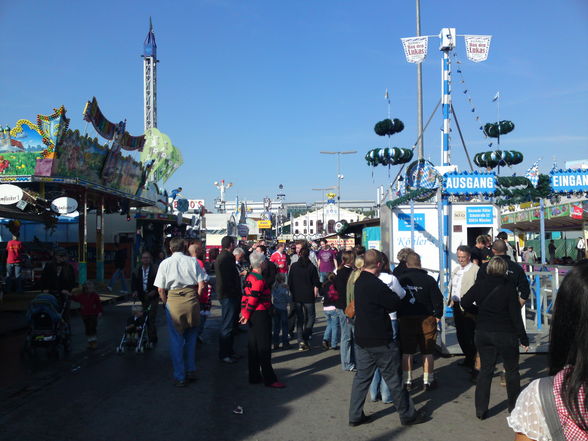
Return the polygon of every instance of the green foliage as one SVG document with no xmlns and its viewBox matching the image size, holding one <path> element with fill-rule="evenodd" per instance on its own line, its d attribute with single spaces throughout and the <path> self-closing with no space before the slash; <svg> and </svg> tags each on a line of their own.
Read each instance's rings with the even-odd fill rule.
<svg viewBox="0 0 588 441">
<path fill-rule="evenodd" d="M 401 120 L 394 118 L 393 120 L 389 119 L 382 120 L 375 124 L 374 129 L 375 133 L 380 136 L 390 136 L 396 133 L 401 132 L 404 128 L 404 124 Z"/>
<path fill-rule="evenodd" d="M 489 123 L 485 124 L 483 130 L 486 136 L 493 138 L 497 138 L 501 135 L 507 134 L 514 130 L 515 126 L 513 122 L 505 120 L 495 123 Z"/>
<path fill-rule="evenodd" d="M 490 151 L 478 153 L 474 156 L 474 162 L 477 166 L 491 169 L 500 166 L 509 166 L 516 165 L 522 162 L 524 157 L 522 153 L 512 150 L 509 151 L 505 150 L 498 150 L 494 151 Z"/>
<path fill-rule="evenodd" d="M 495 203 L 500 206 L 537 201 L 541 199 L 549 198 L 552 192 L 550 184 L 550 175 L 540 174 L 537 187 L 533 187 L 529 180 L 525 178 L 515 177 L 511 177 L 506 181 L 504 181 L 505 178 L 498 178 L 499 187 L 495 193 L 496 198 Z M 522 179 L 524 179 L 528 182 L 524 188 L 508 188 L 516 185 L 517 180 L 522 183 Z M 511 185 L 502 186 L 501 180 L 504 182 Z"/>
<path fill-rule="evenodd" d="M 369 166 L 386 165 L 396 165 L 408 162 L 413 158 L 413 150 L 404 148 L 393 147 L 393 148 L 372 149 L 366 153 L 365 158 L 366 161 Z"/>
</svg>

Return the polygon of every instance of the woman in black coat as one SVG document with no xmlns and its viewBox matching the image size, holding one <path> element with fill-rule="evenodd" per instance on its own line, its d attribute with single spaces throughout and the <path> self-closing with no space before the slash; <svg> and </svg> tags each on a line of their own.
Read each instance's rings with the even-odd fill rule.
<svg viewBox="0 0 588 441">
<path fill-rule="evenodd" d="M 529 341 L 523 323 L 521 315 L 521 307 L 517 293 L 513 285 L 507 281 L 506 276 L 508 266 L 505 260 L 499 257 L 494 257 L 487 266 L 487 277 L 476 283 L 461 299 L 461 306 L 468 312 L 477 313 L 475 341 L 480 357 L 481 367 L 476 386 L 475 398 L 476 416 L 484 420 L 487 416 L 492 378 L 498 354 L 504 361 L 509 412 L 513 409 L 520 391 L 519 358 L 518 342 L 528 351 Z"/>
<path fill-rule="evenodd" d="M 314 323 L 316 317 L 315 304 L 315 300 L 318 295 L 320 286 L 320 282 L 316 266 L 312 264 L 309 258 L 310 253 L 308 248 L 303 248 L 300 252 L 298 261 L 291 265 L 288 277 L 288 284 L 292 299 L 295 306 L 297 321 L 297 338 L 300 351 L 310 350 L 310 341 L 312 336 Z"/>
</svg>

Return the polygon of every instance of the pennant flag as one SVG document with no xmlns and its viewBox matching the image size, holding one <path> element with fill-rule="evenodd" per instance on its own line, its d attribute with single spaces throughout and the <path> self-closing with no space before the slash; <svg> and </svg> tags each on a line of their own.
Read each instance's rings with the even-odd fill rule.
<svg viewBox="0 0 588 441">
<path fill-rule="evenodd" d="M 492 102 L 496 102 L 500 97 L 500 93 L 498 90 L 497 92 L 492 100 Z"/>
<path fill-rule="evenodd" d="M 526 178 L 530 180 L 531 184 L 535 187 L 537 186 L 539 177 L 539 167 L 538 167 L 541 160 L 541 158 L 536 161 L 533 164 L 528 170 L 525 176 Z"/>
<path fill-rule="evenodd" d="M 554 162 L 551 171 L 550 169 L 550 173 L 556 172 L 558 169 L 558 165 L 556 160 L 554 158 Z"/>
<path fill-rule="evenodd" d="M 389 100 L 389 97 L 388 88 L 386 88 L 385 95 L 385 99 L 388 100 Z"/>
</svg>

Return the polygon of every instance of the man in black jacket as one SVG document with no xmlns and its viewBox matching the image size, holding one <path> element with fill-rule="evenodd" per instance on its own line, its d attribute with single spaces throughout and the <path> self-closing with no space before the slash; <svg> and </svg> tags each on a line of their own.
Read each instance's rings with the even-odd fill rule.
<svg viewBox="0 0 588 441">
<path fill-rule="evenodd" d="M 406 256 L 406 270 L 398 279 L 407 292 L 398 311 L 400 344 L 403 355 L 403 381 L 406 389 L 410 390 L 412 385 L 412 357 L 416 352 L 418 346 L 423 357 L 424 385 L 425 390 L 432 390 L 438 385 L 434 379 L 434 362 L 433 353 L 435 349 L 437 325 L 443 314 L 444 303 L 442 294 L 435 279 L 422 269 L 420 257 L 417 253 L 411 252 Z"/>
<path fill-rule="evenodd" d="M 364 402 L 376 367 L 380 369 L 381 373 L 389 388 L 400 418 L 401 424 L 408 425 L 423 423 L 425 419 L 420 412 L 416 411 L 412 400 L 406 390 L 402 388 L 402 382 L 399 372 L 400 357 L 398 345 L 392 340 L 392 328 L 389 313 L 397 310 L 401 301 L 397 294 L 390 290 L 378 277 L 381 271 L 383 261 L 381 253 L 376 250 L 368 250 L 365 254 L 365 265 L 361 274 L 355 284 L 355 346 L 357 367 L 358 371 L 353 382 L 350 402 L 349 419 L 349 425 L 354 426 L 369 422 L 369 418 L 363 412 Z"/>
<path fill-rule="evenodd" d="M 508 263 L 507 280 L 512 284 L 513 284 L 518 294 L 521 307 L 525 304 L 530 295 L 530 287 L 529 282 L 523 269 L 520 265 L 512 260 L 507 254 L 507 247 L 504 241 L 499 239 L 494 242 L 492 246 L 492 251 L 494 255 L 502 258 Z M 487 270 L 488 262 L 481 265 L 476 279 L 481 281 L 487 277 Z"/>
<path fill-rule="evenodd" d="M 233 253 L 235 246 L 235 241 L 233 237 L 229 236 L 224 236 L 221 241 L 222 250 L 215 262 L 216 286 L 216 290 L 222 309 L 221 324 L 219 342 L 219 359 L 226 363 L 235 363 L 238 359 L 233 349 L 234 337 L 234 326 L 238 318 L 240 308 L 242 292 L 241 281 L 236 265 Z"/>
<path fill-rule="evenodd" d="M 145 311 L 149 308 L 147 329 L 149 341 L 154 344 L 158 340 L 157 335 L 156 318 L 159 301 L 158 291 L 154 284 L 157 271 L 152 264 L 152 256 L 147 250 L 141 254 L 141 266 L 135 269 L 131 275 L 131 289 L 133 298 L 138 298 L 142 304 Z"/>
</svg>

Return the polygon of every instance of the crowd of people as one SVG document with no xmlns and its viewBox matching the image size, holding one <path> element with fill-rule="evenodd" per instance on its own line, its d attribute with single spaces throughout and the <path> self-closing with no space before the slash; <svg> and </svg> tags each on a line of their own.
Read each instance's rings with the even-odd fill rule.
<svg viewBox="0 0 588 441">
<path fill-rule="evenodd" d="M 499 235 L 492 243 L 487 236 L 479 236 L 472 247 L 461 245 L 455 251 L 459 265 L 452 271 L 447 300 L 441 293 L 438 282 L 421 267 L 421 256 L 409 247 L 399 250 L 393 270 L 387 254 L 359 246 L 338 250 L 323 239 L 320 244 L 301 242 L 289 244 L 279 243 L 271 252 L 264 240 L 250 246 L 230 236 L 223 237 L 220 250 L 210 249 L 207 257 L 201 241 L 175 238 L 169 242 L 169 256 L 155 266 L 149 252 L 142 253 L 140 265 L 131 276 L 131 293 L 148 313 L 148 339 L 157 344 L 156 318 L 159 302 L 163 302 L 170 342 L 170 350 L 175 386 L 183 387 L 196 378 L 197 344 L 211 309 L 211 298 L 215 292 L 221 308 L 218 356 L 220 363 L 236 364 L 243 357 L 235 351 L 235 336 L 241 332 L 248 332 L 247 366 L 249 383 L 280 389 L 287 386 L 276 377 L 271 360 L 273 351 L 292 349 L 291 341 L 295 339 L 297 351 L 312 351 L 317 304 L 322 306 L 326 324 L 319 348 L 325 351 L 339 351 L 341 370 L 355 374 L 350 394 L 349 425 L 359 426 L 371 420 L 362 410 L 369 392 L 371 400 L 394 404 L 402 425 L 420 424 L 431 418 L 415 408 L 410 393 L 419 385 L 426 392 L 443 386 L 435 376 L 434 363 L 440 322 L 447 308 L 452 312 L 458 342 L 464 356 L 458 364 L 469 370 L 476 386 L 474 404 L 476 418 L 487 419 L 492 380 L 497 364 L 507 393 L 508 423 L 522 440 L 587 439 L 588 415 L 585 407 L 588 378 L 588 262 L 582 260 L 569 273 L 561 284 L 554 307 L 549 353 L 550 375 L 548 382 L 536 380 L 521 393 L 519 366 L 519 350 L 529 350 L 529 341 L 520 311 L 530 296 L 529 282 L 522 267 L 514 260 L 514 251 L 503 235 Z M 92 283 L 85 284 L 80 292 L 73 293 L 74 273 L 65 261 L 65 250 L 57 249 L 54 260 L 43 273 L 43 283 L 47 290 L 65 302 L 72 300 L 79 302 L 90 347 L 95 347 L 97 317 L 103 312 Z M 418 352 L 422 361 L 422 380 L 415 377 L 415 356 Z M 553 430 L 559 430 L 566 438 L 555 438 Z M 547 407 L 545 395 L 552 398 L 553 406 Z"/>
</svg>

